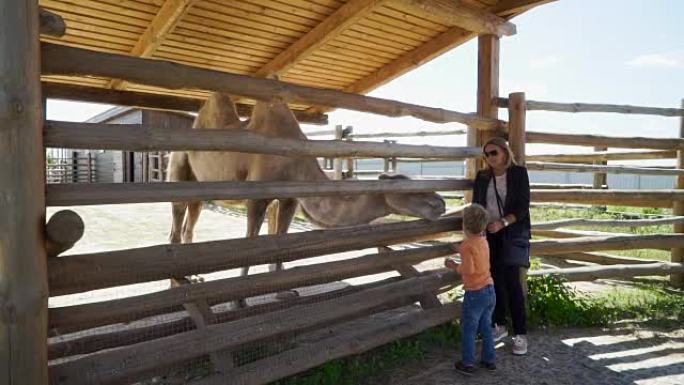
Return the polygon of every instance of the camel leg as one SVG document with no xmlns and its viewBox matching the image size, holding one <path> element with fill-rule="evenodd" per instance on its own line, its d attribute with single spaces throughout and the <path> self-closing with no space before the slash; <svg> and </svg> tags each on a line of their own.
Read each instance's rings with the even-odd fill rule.
<svg viewBox="0 0 684 385">
<path fill-rule="evenodd" d="M 249 200 L 246 205 L 247 207 L 247 238 L 258 236 L 261 227 L 265 218 L 266 210 L 271 200 Z M 241 268 L 241 276 L 247 276 L 249 271 L 250 266 L 245 266 Z M 246 307 L 246 303 L 245 299 L 241 299 L 237 302 L 239 307 Z"/>
<path fill-rule="evenodd" d="M 187 181 L 194 180 L 190 167 L 187 153 L 176 151 L 169 154 L 169 161 L 167 169 L 167 181 L 172 182 Z M 172 202 L 172 228 L 169 237 L 169 243 L 181 243 L 181 236 L 185 212 L 189 202 Z"/>
<path fill-rule="evenodd" d="M 187 205 L 187 210 L 185 219 L 183 224 L 182 231 L 182 243 L 192 243 L 193 239 L 194 232 L 194 228 L 201 213 L 202 207 L 202 202 L 188 202 Z"/>
<path fill-rule="evenodd" d="M 284 199 L 278 201 L 278 205 L 274 207 L 277 211 L 277 217 L 275 211 L 269 218 L 269 234 L 286 234 L 288 231 L 294 217 L 298 203 L 298 201 L 294 199 Z M 269 265 L 269 271 L 279 271 L 283 269 L 283 262 Z M 271 225 L 270 221 L 274 216 L 275 222 L 273 226 Z"/>
<path fill-rule="evenodd" d="M 269 222 L 269 234 L 286 234 L 293 219 L 298 204 L 297 200 L 291 199 L 278 200 L 278 205 L 274 206 L 272 212 L 268 219 L 275 222 L 272 226 Z M 296 290 L 292 289 L 291 290 L 283 291 L 276 294 L 276 299 L 281 300 L 286 300 L 295 298 L 299 296 L 299 294 Z M 269 270 L 270 272 L 283 270 L 283 262 L 277 262 L 279 263 L 269 265 Z"/>
<path fill-rule="evenodd" d="M 173 244 L 181 243 L 181 236 L 183 221 L 187 205 L 186 202 L 172 202 L 172 228 L 169 237 L 169 242 Z"/>
</svg>

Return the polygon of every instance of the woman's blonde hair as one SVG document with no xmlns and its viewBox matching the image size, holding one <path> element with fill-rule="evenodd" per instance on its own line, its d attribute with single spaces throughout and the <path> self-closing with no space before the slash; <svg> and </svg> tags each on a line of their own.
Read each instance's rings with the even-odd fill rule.
<svg viewBox="0 0 684 385">
<path fill-rule="evenodd" d="M 511 167 L 511 165 L 517 165 L 513 152 L 510 148 L 508 142 L 504 138 L 500 137 L 493 137 L 484 144 L 482 148 L 484 154 L 484 149 L 489 145 L 494 145 L 498 147 L 503 151 L 506 156 L 506 167 L 507 169 Z M 485 162 L 487 169 L 491 168 L 485 158 Z"/>
</svg>

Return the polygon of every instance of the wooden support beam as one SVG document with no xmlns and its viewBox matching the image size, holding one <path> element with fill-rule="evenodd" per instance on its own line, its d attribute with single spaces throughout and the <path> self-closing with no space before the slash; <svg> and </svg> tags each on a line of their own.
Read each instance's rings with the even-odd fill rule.
<svg viewBox="0 0 684 385">
<path fill-rule="evenodd" d="M 339 91 L 301 86 L 270 79 L 257 78 L 189 66 L 167 61 L 145 59 L 52 44 L 42 43 L 42 74 L 47 75 L 88 76 L 98 76 L 123 79 L 137 83 L 173 89 L 190 88 L 224 92 L 258 100 L 271 100 L 278 97 L 288 102 L 342 108 L 396 117 L 411 116 L 428 121 L 439 123 L 458 122 L 482 129 L 495 129 L 504 125 L 498 120 L 480 118 L 474 114 L 427 107 L 390 100 L 347 93 Z"/>
<path fill-rule="evenodd" d="M 424 157 L 450 159 L 460 159 L 480 155 L 479 149 L 467 147 L 443 147 L 423 145 L 413 145 L 371 142 L 319 141 L 281 138 L 264 135 L 241 129 L 191 129 L 180 127 L 159 127 L 142 124 L 128 124 L 84 123 L 49 121 L 45 123 L 45 146 L 78 149 L 105 149 L 135 151 L 157 151 L 161 150 L 180 151 L 190 150 L 203 151 L 231 151 L 286 156 L 341 157 Z"/>
<path fill-rule="evenodd" d="M 172 365 L 214 351 L 229 349 L 252 342 L 284 336 L 314 327 L 323 323 L 357 314 L 361 315 L 385 303 L 408 296 L 414 296 L 426 291 L 436 290 L 456 281 L 456 273 L 441 270 L 428 275 L 405 280 L 327 301 L 311 306 L 295 306 L 284 310 L 221 324 L 211 325 L 204 329 L 191 331 L 170 337 L 81 357 L 51 366 L 50 375 L 53 384 L 108 384 L 134 382 L 157 368 Z"/>
<path fill-rule="evenodd" d="M 524 92 L 510 93 L 509 98 L 510 102 L 508 107 L 509 115 L 509 124 L 508 137 L 509 145 L 514 155 L 517 165 L 526 166 L 526 155 L 525 151 L 526 139 L 526 101 Z"/>
<path fill-rule="evenodd" d="M 3 159 L 0 163 L 0 383 L 12 385 L 27 384 L 48 385 L 46 340 L 47 336 L 47 306 L 48 292 L 45 242 L 44 235 L 45 211 L 44 178 L 45 162 L 42 136 L 43 104 L 40 89 L 39 14 L 38 1 L 0 0 L 0 153 Z"/>
<path fill-rule="evenodd" d="M 684 169 L 678 169 L 652 168 L 641 167 L 598 165 L 594 165 L 567 163 L 533 162 L 528 162 L 526 167 L 530 170 L 543 171 L 558 171 L 584 173 L 595 173 L 599 175 L 612 174 L 633 174 L 650 175 L 673 176 L 680 176 L 684 175 Z M 599 178 L 598 182 L 593 185 L 606 186 L 605 178 Z"/>
<path fill-rule="evenodd" d="M 417 137 L 440 136 L 461 135 L 466 134 L 466 130 L 443 130 L 439 131 L 427 131 L 405 132 L 382 132 L 378 133 L 356 134 L 352 134 L 347 136 L 347 138 L 359 139 L 362 138 L 388 138 L 411 137 Z"/>
<path fill-rule="evenodd" d="M 162 44 L 166 38 L 175 28 L 180 21 L 198 0 L 165 0 L 158 12 L 150 22 L 145 30 L 136 43 L 130 54 L 137 57 L 151 57 Z M 109 88 L 121 90 L 126 88 L 126 81 L 115 79 L 109 83 Z"/>
<path fill-rule="evenodd" d="M 393 266 L 398 273 L 403 277 L 408 278 L 420 276 L 420 272 L 414 267 L 410 264 L 394 264 Z M 440 307 L 441 303 L 437 297 L 437 296 L 432 293 L 423 293 L 420 298 L 420 303 L 422 308 L 425 309 Z M 387 253 L 394 251 L 390 247 L 384 246 L 378 246 L 378 253 Z"/>
<path fill-rule="evenodd" d="M 684 200 L 684 191 L 672 190 L 564 190 L 561 189 L 557 190 L 531 190 L 531 202 L 556 202 L 569 203 L 594 204 L 621 205 L 639 207 L 662 207 L 667 208 L 672 207 L 673 201 L 680 201 Z"/>
<path fill-rule="evenodd" d="M 174 182 L 159 184 L 142 184 L 101 183 L 84 185 L 74 184 L 54 184 L 47 186 L 47 206 L 57 206 L 112 204 L 209 200 L 233 200 L 256 199 L 299 198 L 318 196 L 335 196 L 360 194 L 405 193 L 462 190 L 472 189 L 472 181 L 455 179 L 453 180 L 369 180 L 290 182 Z"/>
<path fill-rule="evenodd" d="M 565 145 L 600 146 L 607 147 L 630 148 L 644 149 L 644 148 L 668 150 L 673 150 L 684 149 L 684 138 L 656 138 L 634 137 L 613 137 L 593 135 L 561 134 L 557 134 L 537 132 L 531 132 L 527 131 L 527 143 L 545 143 Z"/>
<path fill-rule="evenodd" d="M 510 36 L 516 34 L 516 26 L 512 23 L 485 10 L 475 8 L 449 0 L 393 0 L 393 5 L 395 5 L 422 15 L 429 20 L 433 20 L 446 25 L 459 27 L 465 30 L 481 34 L 490 34 L 500 36 Z"/>
<path fill-rule="evenodd" d="M 673 248 L 671 251 L 671 262 L 676 263 L 680 263 L 684 262 L 684 248 Z M 671 275 L 670 280 L 671 285 L 678 288 L 684 288 L 684 273 L 680 273 Z M 679 201 L 673 203 L 673 215 L 684 215 L 684 202 Z M 684 169 L 684 148 L 680 148 L 677 154 L 677 169 Z M 684 191 L 684 175 L 678 175 L 675 180 L 675 188 L 681 191 Z M 674 232 L 679 234 L 684 233 L 684 224 L 675 224 L 673 228 Z M 679 134 L 680 138 L 684 138 L 684 114 L 680 119 L 680 130 Z M 684 98 L 681 103 L 683 111 L 684 109 Z"/>
<path fill-rule="evenodd" d="M 527 161 L 546 162 L 569 163 L 584 163 L 596 161 L 623 160 L 659 159 L 671 159 L 677 157 L 677 151 L 636 151 L 624 152 L 602 151 L 584 154 L 554 154 L 532 155 L 527 156 Z"/>
<path fill-rule="evenodd" d="M 254 296 L 361 276 L 370 275 L 393 270 L 393 264 L 412 264 L 444 256 L 455 252 L 451 244 L 396 251 L 380 254 L 372 254 L 347 260 L 308 265 L 297 268 L 252 275 L 244 277 L 228 278 L 172 288 L 168 290 L 108 301 L 53 308 L 49 310 L 50 329 L 58 329 L 62 333 L 121 322 L 125 322 L 171 311 L 184 303 L 201 301 L 218 300 L 222 302 L 232 301 Z"/>
<path fill-rule="evenodd" d="M 48 98 L 55 99 L 73 100 L 94 103 L 100 103 L 141 108 L 187 112 L 197 112 L 201 107 L 204 100 L 200 99 L 132 91 L 125 91 L 47 82 L 42 82 L 43 95 Z M 310 113 L 300 110 L 292 110 L 296 118 L 300 123 L 323 125 L 328 125 L 328 116 L 320 113 Z M 239 116 L 245 118 L 251 117 L 252 105 L 240 103 L 236 105 Z"/>
<path fill-rule="evenodd" d="M 564 112 L 576 113 L 583 112 L 595 112 L 629 114 L 637 114 L 654 115 L 670 117 L 677 117 L 684 116 L 684 108 L 668 108 L 648 107 L 625 105 L 599 104 L 577 103 L 560 103 L 528 100 L 527 103 L 527 110 L 538 110 Z M 506 107 L 508 103 L 508 99 L 498 97 L 496 102 L 499 107 Z"/>
<path fill-rule="evenodd" d="M 557 0 L 499 0 L 496 4 L 489 9 L 491 12 L 503 17 L 516 15 L 522 13 L 531 9 L 538 6 L 556 1 Z"/>
<path fill-rule="evenodd" d="M 255 74 L 256 76 L 279 75 L 285 73 L 300 61 L 308 56 L 317 49 L 335 38 L 352 25 L 372 12 L 388 0 L 350 0 L 345 3 L 333 13 L 294 43 L 258 70 Z"/>
<path fill-rule="evenodd" d="M 478 35 L 459 27 L 453 27 L 419 47 L 405 54 L 368 76 L 345 88 L 345 92 L 364 94 L 430 61 L 455 47 L 464 43 Z M 555 0 L 513 0 L 506 1 L 486 9 L 490 13 L 502 17 L 523 12 L 535 6 Z M 316 108 L 315 111 L 326 111 L 327 109 L 320 109 Z"/>
<path fill-rule="evenodd" d="M 42 34 L 54 37 L 61 37 L 65 34 L 66 30 L 66 25 L 64 21 L 61 16 L 55 13 L 49 11 L 43 8 L 39 8 L 39 14 L 40 34 Z"/>
<path fill-rule="evenodd" d="M 348 228 L 313 231 L 280 235 L 264 235 L 256 237 L 187 244 L 161 245 L 88 254 L 74 255 L 49 260 L 50 295 L 56 296 L 116 286 L 163 279 L 173 276 L 183 276 L 206 273 L 235 268 L 250 264 L 254 265 L 293 261 L 299 259 L 372 247 L 410 242 L 418 238 L 431 234 L 457 231 L 461 229 L 462 218 L 442 218 L 436 221 L 418 220 L 386 224 L 359 226 Z M 78 274 L 79 271 L 88 271 L 88 274 Z"/>
</svg>

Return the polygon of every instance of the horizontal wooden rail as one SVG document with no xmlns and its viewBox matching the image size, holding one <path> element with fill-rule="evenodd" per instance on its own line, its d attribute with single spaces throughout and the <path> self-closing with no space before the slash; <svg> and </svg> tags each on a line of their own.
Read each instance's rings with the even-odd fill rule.
<svg viewBox="0 0 684 385">
<path fill-rule="evenodd" d="M 672 273 L 684 271 L 684 264 L 676 263 L 659 262 L 655 263 L 634 265 L 633 264 L 604 266 L 591 266 L 552 270 L 537 270 L 528 272 L 528 276 L 555 275 L 561 276 L 570 281 L 591 281 L 604 278 L 615 278 L 660 275 L 668 275 Z"/>
<path fill-rule="evenodd" d="M 675 150 L 684 150 L 684 139 L 678 138 L 656 138 L 634 137 L 613 137 L 592 135 L 562 134 L 535 132 L 527 131 L 526 138 L 528 143 L 544 143 L 564 145 L 577 145 L 599 147 L 610 147 L 625 148 Z"/>
<path fill-rule="evenodd" d="M 189 66 L 168 61 L 146 59 L 118 54 L 100 52 L 46 43 L 42 43 L 41 53 L 42 75 L 91 76 L 120 79 L 136 83 L 173 89 L 190 88 L 223 92 L 260 100 L 270 100 L 277 97 L 288 102 L 335 108 L 343 108 L 395 117 L 410 116 L 427 121 L 438 123 L 456 122 L 484 130 L 504 129 L 505 125 L 502 121 L 480 117 L 473 113 L 465 113 L 423 106 L 332 90 L 307 87 L 265 78 L 258 78 Z"/>
<path fill-rule="evenodd" d="M 70 100 L 94 103 L 101 103 L 132 107 L 185 112 L 197 112 L 201 107 L 204 100 L 202 99 L 124 90 L 118 90 L 48 82 L 44 80 L 41 84 L 44 98 Z M 327 114 L 316 113 L 299 110 L 292 110 L 296 118 L 300 123 L 319 125 L 328 125 L 328 118 Z M 239 116 L 244 117 L 251 116 L 253 105 L 239 103 L 236 105 Z"/>
<path fill-rule="evenodd" d="M 201 380 L 191 385 L 209 385 L 233 383 L 243 385 L 257 385 L 271 383 L 277 380 L 323 364 L 334 359 L 361 353 L 382 345 L 417 334 L 427 329 L 452 321 L 460 315 L 461 303 L 457 302 L 426 310 L 415 308 L 410 311 L 399 314 L 393 314 L 386 320 L 375 316 L 371 319 L 357 321 L 352 325 L 339 325 L 327 331 L 328 335 L 323 341 L 312 344 L 304 344 L 291 350 L 240 367 L 228 375 L 214 375 Z"/>
<path fill-rule="evenodd" d="M 315 131 L 309 131 L 304 133 L 307 137 L 316 136 L 322 136 L 333 135 L 335 134 L 335 130 L 317 130 Z"/>
<path fill-rule="evenodd" d="M 184 182 L 123 184 L 119 183 L 103 183 L 80 185 L 51 185 L 47 187 L 46 202 L 47 206 L 62 206 L 137 203 L 182 201 L 299 198 L 317 196 L 332 196 L 362 194 L 399 193 L 463 190 L 472 188 L 472 182 L 465 179 L 455 180 L 408 180 L 318 181 L 296 182 L 289 181 L 279 182 Z"/>
<path fill-rule="evenodd" d="M 557 254 L 555 255 L 541 256 L 550 258 L 595 263 L 602 265 L 629 264 L 649 264 L 659 262 L 654 260 L 633 258 L 613 255 L 602 253 L 591 253 L 573 252 L 575 253 Z"/>
<path fill-rule="evenodd" d="M 56 335 L 48 345 L 48 359 L 52 360 L 57 358 L 91 353 L 101 350 L 138 343 L 168 336 L 196 329 L 196 325 L 191 317 L 187 316 L 173 321 L 148 324 L 141 326 L 131 326 L 122 330 L 109 330 L 95 331 L 81 335 Z M 276 301 L 230 310 L 214 311 L 215 323 L 222 323 L 274 311 L 282 310 L 292 306 L 305 305 L 327 300 L 398 281 L 401 277 L 392 277 L 383 280 L 360 285 L 350 286 L 318 294 L 300 296 L 284 301 Z M 214 305 L 213 301 L 208 301 L 209 305 Z"/>
<path fill-rule="evenodd" d="M 684 247 L 684 235 L 676 234 L 658 235 L 625 235 L 597 237 L 596 236 L 575 238 L 544 240 L 535 240 L 531 242 L 531 252 L 535 255 L 544 255 L 563 254 L 573 252 L 583 252 L 608 250 L 642 249 L 668 247 L 666 248 Z"/>
<path fill-rule="evenodd" d="M 670 117 L 675 117 L 684 116 L 684 109 L 680 108 L 667 108 L 649 107 L 625 105 L 601 104 L 579 103 L 562 103 L 526 100 L 526 110 L 539 110 L 576 113 L 583 112 L 599 112 L 629 114 L 633 114 L 656 115 Z M 497 105 L 502 108 L 508 108 L 508 98 L 497 98 Z"/>
<path fill-rule="evenodd" d="M 567 163 L 529 162 L 525 162 L 528 170 L 543 171 L 559 171 L 568 172 L 591 173 L 627 174 L 651 175 L 668 176 L 684 176 L 684 169 L 671 169 L 651 168 L 609 165 L 591 165 Z"/>
<path fill-rule="evenodd" d="M 442 131 L 429 131 L 407 132 L 391 132 L 369 133 L 350 134 L 346 138 L 388 138 L 411 137 L 418 137 L 439 136 L 462 135 L 466 134 L 465 130 L 446 130 Z"/>
<path fill-rule="evenodd" d="M 571 226 L 595 226 L 599 227 L 603 226 L 610 227 L 629 227 L 652 226 L 678 224 L 684 224 L 684 216 L 680 216 L 676 217 L 672 217 L 649 219 L 625 220 L 599 219 L 586 219 L 582 218 L 568 219 L 532 224 L 532 229 L 554 229 Z"/>
<path fill-rule="evenodd" d="M 526 161 L 554 162 L 577 163 L 583 163 L 597 161 L 624 160 L 659 159 L 672 159 L 677 157 L 677 151 L 643 151 L 621 152 L 612 152 L 605 151 L 582 154 L 554 154 L 532 155 L 526 155 Z"/>
<path fill-rule="evenodd" d="M 602 205 L 620 205 L 640 207 L 656 207 L 667 208 L 672 207 L 672 201 L 684 201 L 684 190 L 573 190 L 557 189 L 559 190 L 531 190 L 531 201 L 536 203 L 543 202 L 576 203 Z"/>
<path fill-rule="evenodd" d="M 252 265 L 286 262 L 317 256 L 386 245 L 409 242 L 413 239 L 432 234 L 461 230 L 462 218 L 442 218 L 436 221 L 418 220 L 385 224 L 367 225 L 338 229 L 318 230 L 280 235 L 264 235 L 256 237 L 187 244 L 162 245 L 87 254 L 73 255 L 48 260 L 48 271 L 51 296 L 68 294 L 97 289 L 195 274 L 200 274 Z"/>
<path fill-rule="evenodd" d="M 133 382 L 161 366 L 167 366 L 216 351 L 228 350 L 244 344 L 287 335 L 353 314 L 357 314 L 402 297 L 411 296 L 436 290 L 456 281 L 456 273 L 442 270 L 428 275 L 409 279 L 311 305 L 295 306 L 287 309 L 225 323 L 208 325 L 204 328 L 183 333 L 170 337 L 97 353 L 54 365 L 49 368 L 51 384 L 107 384 Z"/>
<path fill-rule="evenodd" d="M 414 264 L 455 253 L 451 244 L 442 245 L 367 255 L 347 260 L 308 265 L 280 271 L 252 275 L 245 277 L 235 277 L 176 287 L 157 292 L 108 301 L 53 308 L 49 309 L 49 325 L 62 333 L 115 323 L 129 321 L 172 311 L 178 305 L 199 300 L 214 300 L 218 298 L 225 302 L 294 288 L 319 284 L 361 276 L 370 275 L 393 270 L 394 264 Z"/>
<path fill-rule="evenodd" d="M 141 151 L 178 150 L 219 151 L 229 151 L 287 156 L 358 157 L 368 156 L 375 157 L 423 157 L 453 159 L 461 159 L 479 156 L 482 149 L 475 147 L 444 147 L 372 142 L 360 142 L 287 139 L 263 135 L 246 130 L 190 129 L 179 127 L 159 127 L 135 124 L 76 123 L 72 122 L 46 121 L 44 132 L 44 145 L 48 147 L 90 149 L 94 148 L 102 149 Z"/>
</svg>

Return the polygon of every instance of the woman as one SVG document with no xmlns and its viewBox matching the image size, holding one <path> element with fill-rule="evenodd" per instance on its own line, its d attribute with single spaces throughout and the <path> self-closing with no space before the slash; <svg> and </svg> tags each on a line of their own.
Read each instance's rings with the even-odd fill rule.
<svg viewBox="0 0 684 385">
<path fill-rule="evenodd" d="M 497 341 L 508 335 L 506 328 L 506 306 L 510 309 L 514 334 L 513 341 L 513 354 L 522 355 L 527 353 L 525 294 L 521 278 L 529 267 L 529 241 L 531 234 L 529 211 L 530 193 L 529 180 L 526 168 L 516 165 L 513 154 L 505 140 L 498 136 L 487 141 L 483 148 L 484 155 L 487 167 L 476 175 L 473 193 L 473 203 L 477 203 L 485 207 L 489 215 L 489 223 L 487 227 L 487 238 L 490 249 L 491 272 L 494 280 L 496 299 L 496 305 L 493 317 L 494 336 Z"/>
</svg>

